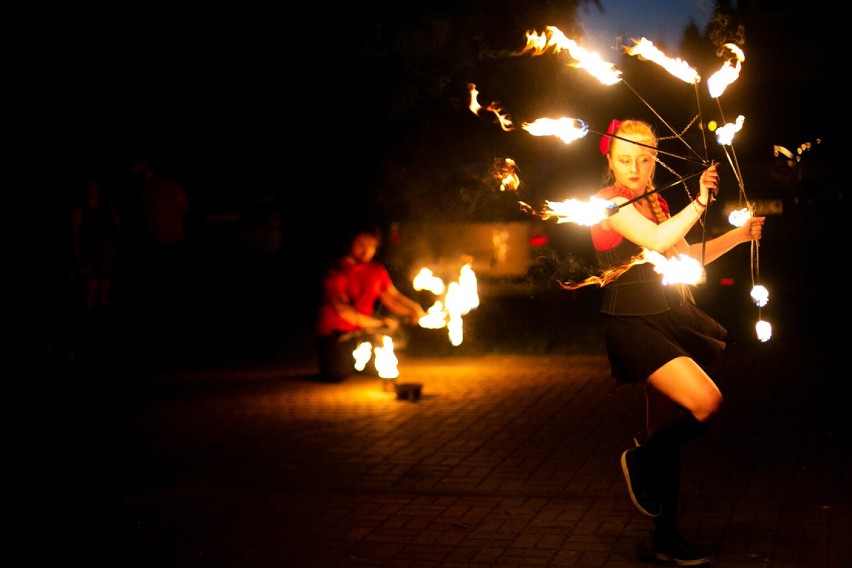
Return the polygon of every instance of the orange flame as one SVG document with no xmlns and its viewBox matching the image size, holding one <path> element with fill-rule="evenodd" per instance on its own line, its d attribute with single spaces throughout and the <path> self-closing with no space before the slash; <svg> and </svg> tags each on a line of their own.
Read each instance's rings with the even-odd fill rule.
<svg viewBox="0 0 852 568">
<path fill-rule="evenodd" d="M 375 366 L 380 378 L 387 379 L 394 379 L 399 376 L 398 367 L 398 360 L 394 352 L 394 346 L 392 340 L 389 336 L 382 336 L 382 345 L 374 347 L 375 359 Z"/>
<path fill-rule="evenodd" d="M 614 64 L 603 61 L 599 55 L 588 51 L 581 47 L 574 41 L 568 38 L 557 28 L 553 26 L 547 26 L 541 35 L 534 32 L 527 32 L 527 44 L 521 53 L 531 52 L 534 57 L 546 52 L 548 48 L 552 48 L 555 54 L 566 49 L 575 62 L 568 64 L 572 67 L 584 69 L 604 85 L 611 85 L 620 81 L 621 71 L 616 68 Z"/>
<path fill-rule="evenodd" d="M 494 164 L 493 177 L 500 180 L 500 191 L 517 191 L 520 185 L 520 179 L 518 175 L 518 167 L 515 161 L 510 158 L 505 158 L 503 161 L 495 160 Z"/>
<path fill-rule="evenodd" d="M 667 56 L 650 41 L 643 37 L 639 40 L 633 40 L 635 45 L 631 47 L 625 47 L 625 51 L 628 55 L 632 55 L 638 56 L 642 59 L 654 62 L 661 66 L 671 74 L 687 83 L 698 83 L 701 79 L 699 74 L 686 62 L 680 59 L 673 59 Z"/>
<path fill-rule="evenodd" d="M 599 275 L 592 276 L 580 282 L 567 281 L 559 283 L 562 288 L 569 290 L 573 290 L 590 285 L 604 286 L 615 280 L 635 264 L 652 263 L 656 272 L 663 275 L 662 281 L 663 285 L 680 284 L 696 284 L 704 280 L 705 272 L 699 261 L 687 255 L 682 254 L 668 258 L 660 253 L 643 248 L 639 253 L 623 265 L 605 270 Z"/>
<path fill-rule="evenodd" d="M 747 208 L 740 208 L 742 209 L 732 210 L 728 217 L 728 221 L 732 226 L 739 227 L 743 226 L 745 223 L 752 215 L 751 211 Z"/>
<path fill-rule="evenodd" d="M 478 101 L 479 92 L 476 88 L 475 84 L 469 82 L 468 89 L 470 93 L 470 101 L 469 108 L 474 114 L 478 114 L 480 109 L 482 108 Z"/>
<path fill-rule="evenodd" d="M 458 282 L 452 282 L 446 287 L 441 279 L 433 275 L 431 270 L 427 268 L 422 268 L 415 277 L 413 283 L 415 290 L 428 290 L 437 295 L 444 293 L 443 300 L 437 300 L 427 311 L 427 315 L 419 320 L 419 325 L 424 328 L 433 329 L 447 328 L 451 343 L 456 347 L 463 342 L 462 317 L 479 306 L 476 275 L 470 265 L 471 260 L 463 265 L 460 270 Z"/>
<path fill-rule="evenodd" d="M 696 284 L 704 280 L 705 276 L 704 270 L 699 261 L 685 254 L 680 254 L 670 257 L 666 257 L 660 253 L 652 251 L 643 248 L 643 253 L 654 266 L 655 271 L 663 276 L 662 282 L 664 285 L 675 284 Z"/>
<path fill-rule="evenodd" d="M 586 226 L 593 226 L 608 217 L 616 206 L 611 201 L 592 196 L 587 203 L 576 199 L 567 199 L 561 202 L 545 201 L 546 206 L 542 218 L 546 220 L 555 217 L 558 223 L 571 222 Z"/>
<path fill-rule="evenodd" d="M 530 123 L 522 123 L 522 128 L 535 136 L 555 136 L 563 140 L 566 144 L 583 137 L 588 133 L 588 127 L 582 120 L 573 118 L 564 117 L 557 119 L 540 118 Z"/>
<path fill-rule="evenodd" d="M 370 360 L 372 356 L 372 344 L 368 341 L 363 341 L 357 345 L 356 349 L 352 353 L 353 357 L 355 361 L 354 368 L 359 371 L 363 371 Z"/>
<path fill-rule="evenodd" d="M 508 114 L 503 112 L 498 103 L 492 101 L 485 109 L 485 110 L 494 114 L 504 131 L 510 131 L 514 129 L 511 119 Z M 478 115 L 480 110 L 483 108 L 478 101 L 478 91 L 472 82 L 468 87 L 470 94 L 470 99 L 469 108 L 473 113 Z"/>
<path fill-rule="evenodd" d="M 416 291 L 427 290 L 436 295 L 440 295 L 444 293 L 445 289 L 445 285 L 442 279 L 434 275 L 432 271 L 427 267 L 423 267 L 418 273 L 413 280 L 413 286 Z"/>
<path fill-rule="evenodd" d="M 728 123 L 723 126 L 716 129 L 717 142 L 721 145 L 730 145 L 732 144 L 735 133 L 740 131 L 744 122 L 744 116 L 739 115 L 735 124 Z"/>
<path fill-rule="evenodd" d="M 381 335 L 381 345 L 375 345 L 370 341 L 363 341 L 357 345 L 356 349 L 352 353 L 354 360 L 354 368 L 359 371 L 363 371 L 371 359 L 375 356 L 374 361 L 375 368 L 380 378 L 387 379 L 393 379 L 399 377 L 398 366 L 398 360 L 394 352 L 394 347 L 392 338 L 386 335 Z"/>
<path fill-rule="evenodd" d="M 734 82 L 739 76 L 741 69 L 741 64 L 745 59 L 744 53 L 741 48 L 735 44 L 727 43 L 723 47 L 731 51 L 735 62 L 735 66 L 731 64 L 730 58 L 723 64 L 722 68 L 711 76 L 707 81 L 709 92 L 712 98 L 718 98 L 730 84 Z"/>
</svg>

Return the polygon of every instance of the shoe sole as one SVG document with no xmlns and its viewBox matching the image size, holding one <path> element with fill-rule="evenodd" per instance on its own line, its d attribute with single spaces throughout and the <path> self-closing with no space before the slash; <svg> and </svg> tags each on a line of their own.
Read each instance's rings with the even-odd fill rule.
<svg viewBox="0 0 852 568">
<path fill-rule="evenodd" d="M 654 556 L 656 560 L 674 563 L 679 566 L 702 566 L 710 564 L 710 559 L 708 558 L 689 560 L 678 559 L 657 551 Z"/>
<path fill-rule="evenodd" d="M 651 518 L 655 518 L 659 516 L 660 513 L 653 514 L 642 507 L 636 498 L 631 484 L 629 472 L 626 461 L 627 459 L 627 455 L 630 450 L 625 450 L 621 456 L 621 464 L 622 470 L 627 486 L 629 495 L 631 500 L 634 505 L 642 514 Z"/>
</svg>

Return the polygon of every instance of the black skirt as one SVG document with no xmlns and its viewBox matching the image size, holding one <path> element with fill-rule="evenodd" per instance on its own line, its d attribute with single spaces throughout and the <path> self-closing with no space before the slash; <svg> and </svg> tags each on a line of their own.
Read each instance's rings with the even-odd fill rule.
<svg viewBox="0 0 852 568">
<path fill-rule="evenodd" d="M 690 301 L 686 300 L 665 312 L 653 315 L 633 316 L 606 315 L 606 346 L 612 375 L 619 384 L 644 382 L 652 373 L 673 359 L 684 356 L 692 358 L 711 376 L 716 372 L 727 344 L 722 340 L 728 333 L 724 327 Z"/>
</svg>

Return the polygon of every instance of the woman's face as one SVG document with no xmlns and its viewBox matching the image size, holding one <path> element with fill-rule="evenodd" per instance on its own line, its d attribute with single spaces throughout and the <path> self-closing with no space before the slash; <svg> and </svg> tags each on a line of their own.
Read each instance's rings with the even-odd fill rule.
<svg viewBox="0 0 852 568">
<path fill-rule="evenodd" d="M 608 156 L 609 165 L 617 184 L 629 189 L 635 196 L 643 193 L 654 173 L 655 165 L 654 158 L 656 151 L 641 145 L 631 143 L 624 140 L 613 138 L 611 142 L 610 152 Z M 624 138 L 640 142 L 647 143 L 640 134 L 626 134 Z"/>
</svg>

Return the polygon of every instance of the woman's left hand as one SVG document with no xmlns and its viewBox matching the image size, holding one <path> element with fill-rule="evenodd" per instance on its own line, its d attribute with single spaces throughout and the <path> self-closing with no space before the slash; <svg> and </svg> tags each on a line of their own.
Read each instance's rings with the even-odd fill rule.
<svg viewBox="0 0 852 568">
<path fill-rule="evenodd" d="M 765 217 L 749 217 L 740 229 L 743 231 L 745 241 L 759 241 L 762 237 L 762 228 L 765 222 Z"/>
</svg>

